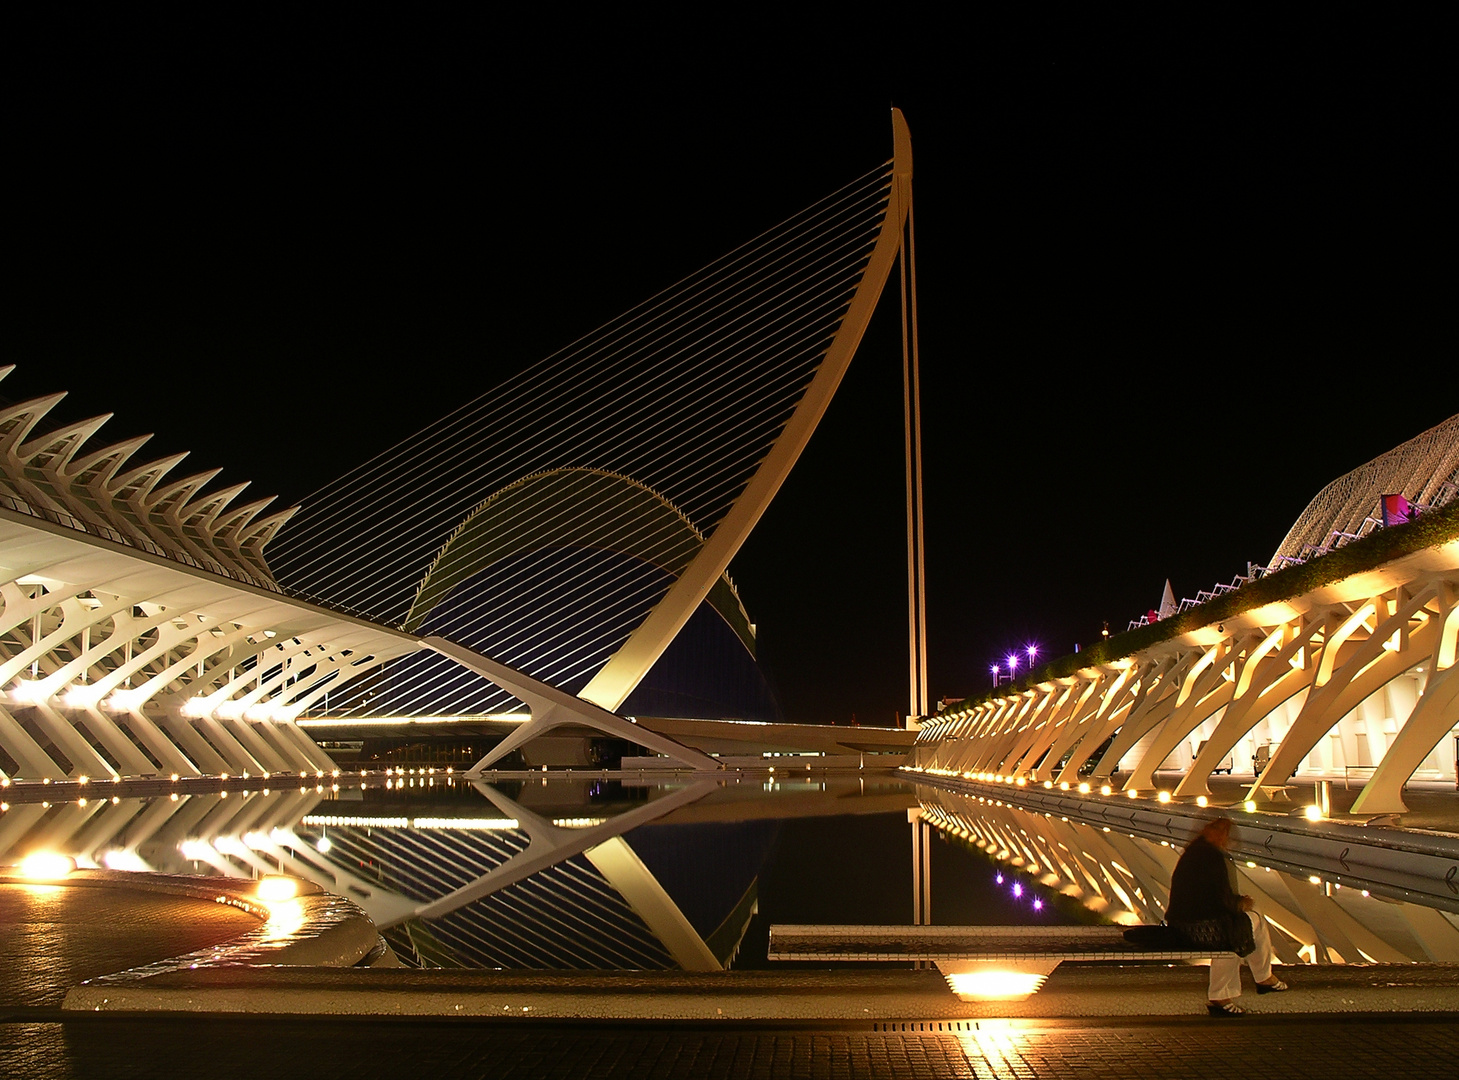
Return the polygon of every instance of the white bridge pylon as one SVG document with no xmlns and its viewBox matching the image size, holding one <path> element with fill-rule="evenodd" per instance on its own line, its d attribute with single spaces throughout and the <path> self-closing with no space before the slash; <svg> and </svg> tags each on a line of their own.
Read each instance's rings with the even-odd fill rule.
<svg viewBox="0 0 1459 1080">
<path fill-rule="evenodd" d="M 576 696 L 443 638 L 429 639 L 284 592 L 273 579 L 262 549 L 294 511 L 258 518 L 268 500 L 232 507 L 244 484 L 208 493 L 214 471 L 163 483 L 181 455 L 132 468 L 130 460 L 144 439 L 81 453 L 105 417 L 27 440 L 61 394 L 0 410 L 0 742 L 6 774 L 23 779 L 336 771 L 334 761 L 295 724 L 298 717 L 344 688 L 374 690 L 359 678 L 413 652 L 431 648 L 530 704 L 533 719 L 476 765 L 477 773 L 535 735 L 569 722 L 628 739 L 696 770 L 719 768 L 717 760 L 615 714 L 719 581 L 802 453 L 848 368 L 899 255 L 907 248 L 912 176 L 910 136 L 901 113 L 893 109 L 893 158 L 877 171 L 886 200 L 879 219 L 862 211 L 870 252 L 838 289 L 854 287 L 804 392 L 722 517 L 661 598 Z"/>
<path fill-rule="evenodd" d="M 1253 773 L 1248 798 L 1258 798 L 1294 778 L 1363 783 L 1353 814 L 1405 813 L 1402 788 L 1413 777 L 1452 781 L 1455 776 L 1454 737 L 1459 725 L 1459 670 L 1455 661 L 1459 631 L 1459 541 L 1450 541 L 1280 603 L 1269 604 L 1115 660 L 937 717 L 923 725 L 912 759 L 921 770 L 966 776 L 985 774 L 1059 784 L 1109 781 L 1120 772 L 1125 791 L 1153 791 L 1157 770 L 1181 772 L 1174 797 L 1210 796 L 1209 778 L 1218 770 Z"/>
</svg>

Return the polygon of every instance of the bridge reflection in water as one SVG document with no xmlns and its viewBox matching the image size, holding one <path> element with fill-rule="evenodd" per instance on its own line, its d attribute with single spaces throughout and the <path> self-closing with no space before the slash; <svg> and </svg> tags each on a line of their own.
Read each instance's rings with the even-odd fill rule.
<svg viewBox="0 0 1459 1080">
<path fill-rule="evenodd" d="M 499 779 L 490 785 L 423 769 L 410 776 L 315 782 L 281 791 L 177 785 L 170 792 L 124 795 L 133 785 L 92 785 L 89 797 L 57 784 L 49 801 L 8 803 L 0 818 L 0 864 L 42 848 L 69 854 L 83 865 L 246 878 L 280 872 L 295 874 L 353 900 L 371 914 L 404 962 L 421 966 L 718 970 L 734 965 L 759 908 L 759 884 L 777 857 L 779 828 L 792 818 L 837 818 L 836 829 L 852 834 L 889 814 L 912 825 L 912 856 L 882 851 L 881 859 L 906 877 L 888 884 L 918 923 L 936 918 L 939 911 L 974 911 L 950 890 L 967 888 L 969 872 L 1024 900 L 1016 909 L 1032 923 L 1068 918 L 1069 897 L 1096 919 L 1126 924 L 1161 921 L 1174 862 L 1194 825 L 1169 812 L 1147 807 L 1077 807 L 1057 794 L 996 792 L 914 785 L 889 777 L 844 779 L 747 773 L 739 782 L 663 779 Z M 1459 897 L 1453 840 L 1419 835 L 1406 852 L 1373 830 L 1374 846 L 1252 826 L 1237 830 L 1239 883 L 1278 930 L 1276 952 L 1287 963 L 1459 961 Z M 863 920 L 851 895 L 815 899 L 843 906 L 843 923 Z M 1008 921 L 1007 909 L 985 905 L 988 922 Z M 929 828 L 950 843 L 927 845 Z"/>
</svg>

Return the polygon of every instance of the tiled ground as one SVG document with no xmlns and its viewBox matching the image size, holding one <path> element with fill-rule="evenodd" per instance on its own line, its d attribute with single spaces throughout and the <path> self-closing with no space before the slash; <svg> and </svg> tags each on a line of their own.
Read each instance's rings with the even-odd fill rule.
<svg viewBox="0 0 1459 1080">
<path fill-rule="evenodd" d="M 0 1025 L 0 1078 L 128 1080 L 157 1077 L 227 1080 L 306 1076 L 314 1080 L 487 1077 L 509 1080 L 555 1077 L 725 1078 L 826 1078 L 891 1077 L 903 1080 L 938 1077 L 1035 1078 L 1210 1080 L 1279 1076 L 1286 1080 L 1447 1076 L 1459 1057 L 1459 1032 L 1452 1023 L 1366 1020 L 1338 1025 L 1324 1020 L 1196 1020 L 1133 1026 L 1051 1028 L 1025 1031 L 998 1027 L 965 1035 L 893 1033 L 846 1030 L 567 1027 L 539 1026 L 516 1028 L 466 1023 L 359 1021 L 106 1020 Z"/>
<path fill-rule="evenodd" d="M 200 900 L 111 888 L 0 884 L 0 1007 L 58 1005 L 70 987 L 83 980 L 141 965 L 221 942 L 257 926 L 259 920 L 236 908 Z"/>
</svg>

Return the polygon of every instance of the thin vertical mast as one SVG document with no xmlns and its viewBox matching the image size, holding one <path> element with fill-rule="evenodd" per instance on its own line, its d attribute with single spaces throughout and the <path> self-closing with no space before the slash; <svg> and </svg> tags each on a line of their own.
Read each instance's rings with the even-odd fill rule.
<svg viewBox="0 0 1459 1080">
<path fill-rule="evenodd" d="M 920 395 L 914 235 L 912 213 L 911 172 L 905 177 L 898 177 L 906 212 L 899 244 L 899 263 L 901 290 L 904 393 L 904 436 L 906 471 L 909 644 L 909 716 L 926 716 L 929 712 L 926 648 L 924 533 L 922 499 L 922 460 L 920 430 Z"/>
</svg>

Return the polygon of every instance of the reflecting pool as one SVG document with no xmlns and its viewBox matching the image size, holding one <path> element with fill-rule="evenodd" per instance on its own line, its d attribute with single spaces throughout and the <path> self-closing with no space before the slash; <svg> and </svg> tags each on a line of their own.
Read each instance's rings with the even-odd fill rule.
<svg viewBox="0 0 1459 1080">
<path fill-rule="evenodd" d="M 45 791 L 9 789 L 0 820 L 0 864 L 43 850 L 68 855 L 83 866 L 246 877 L 283 873 L 306 878 L 349 898 L 369 912 L 404 963 L 421 966 L 545 969 L 577 968 L 710 970 L 766 966 L 767 931 L 772 924 L 1008 924 L 1161 921 L 1173 865 L 1192 827 L 1171 814 L 1086 812 L 913 784 L 894 773 L 747 773 L 736 777 L 496 774 L 490 782 L 471 782 L 441 768 L 367 776 L 139 785 L 57 785 Z M 1237 832 L 1241 891 L 1251 894 L 1277 931 L 1277 953 L 1287 964 L 1459 960 L 1459 884 L 1447 898 L 1440 844 L 1425 862 L 1415 855 L 1385 862 L 1366 850 L 1308 848 L 1311 857 L 1252 828 Z"/>
</svg>

